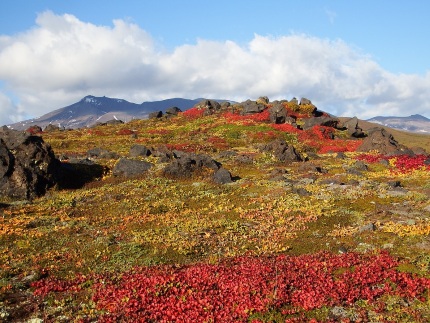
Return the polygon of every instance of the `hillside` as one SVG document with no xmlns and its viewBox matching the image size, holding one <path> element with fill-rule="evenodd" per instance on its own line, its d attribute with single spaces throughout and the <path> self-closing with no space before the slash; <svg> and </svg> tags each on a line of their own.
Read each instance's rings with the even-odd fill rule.
<svg viewBox="0 0 430 323">
<path fill-rule="evenodd" d="M 146 119 L 89 128 L 44 132 L 38 135 L 51 146 L 66 173 L 46 194 L 28 201 L 2 196 L 0 202 L 0 314 L 10 322 L 20 322 L 39 317 L 45 321 L 122 322 L 345 322 L 428 322 L 430 318 L 429 296 L 430 286 L 430 158 L 417 144 L 429 151 L 429 142 L 412 133 L 396 138 L 401 132 L 380 130 L 369 131 L 375 124 L 350 119 L 338 120 L 319 110 L 308 99 L 270 102 L 266 97 L 230 105 L 207 100 L 176 116 Z M 0 152 L 11 159 L 19 148 L 9 149 L 4 143 Z M 16 179 L 9 168 L 0 168 L 4 181 Z M 38 172 L 42 164 L 32 163 Z"/>
<path fill-rule="evenodd" d="M 405 131 L 419 133 L 430 134 L 430 119 L 420 115 L 412 115 L 407 117 L 400 117 L 390 116 L 386 117 L 382 116 L 378 116 L 367 120 L 368 121 L 392 128 Z"/>
<path fill-rule="evenodd" d="M 370 121 L 360 120 L 359 125 L 365 132 L 372 128 L 377 127 L 381 127 L 393 134 L 397 141 L 402 144 L 411 147 L 420 147 L 424 148 L 428 152 L 430 152 L 430 134 L 420 133 L 409 131 L 401 130 L 393 128 L 376 123 Z M 341 122 L 345 121 L 349 118 L 340 117 Z"/>
<path fill-rule="evenodd" d="M 146 119 L 151 112 L 160 111 L 164 111 L 171 107 L 177 107 L 184 110 L 190 108 L 202 99 L 189 100 L 189 99 L 176 98 L 159 101 L 147 102 L 140 104 L 132 103 L 125 100 L 105 97 L 97 97 L 89 95 L 77 102 L 68 106 L 53 111 L 37 118 L 23 121 L 9 125 L 11 129 L 24 130 L 34 126 L 40 126 L 42 129 L 51 124 L 61 128 L 72 129 L 87 127 L 91 127 L 97 123 L 103 123 L 112 120 L 121 120 L 125 122 L 135 119 Z"/>
</svg>

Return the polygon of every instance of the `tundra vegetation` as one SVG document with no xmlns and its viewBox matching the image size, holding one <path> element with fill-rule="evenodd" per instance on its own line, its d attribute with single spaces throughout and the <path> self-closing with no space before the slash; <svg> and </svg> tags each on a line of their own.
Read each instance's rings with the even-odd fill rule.
<svg viewBox="0 0 430 323">
<path fill-rule="evenodd" d="M 72 130 L 30 131 L 51 147 L 61 164 L 55 186 L 35 196 L 24 190 L 27 198 L 21 199 L 3 193 L 0 203 L 0 321 L 20 322 L 33 319 L 45 322 L 424 322 L 430 321 L 430 180 L 429 137 L 420 137 L 421 149 L 408 147 L 408 142 L 398 143 L 388 131 L 380 129 L 363 130 L 356 118 L 343 122 L 318 110 L 308 99 L 270 102 L 266 97 L 233 105 L 206 100 L 188 110 L 171 115 L 154 114 L 153 118 Z M 5 168 L 3 183 L 10 171 L 6 157 L 1 160 Z M 4 148 L 4 156 L 12 156 L 16 150 Z"/>
</svg>

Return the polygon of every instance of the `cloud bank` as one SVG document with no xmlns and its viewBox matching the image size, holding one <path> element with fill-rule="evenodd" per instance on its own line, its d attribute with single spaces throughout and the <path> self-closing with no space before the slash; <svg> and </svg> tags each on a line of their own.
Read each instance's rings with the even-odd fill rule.
<svg viewBox="0 0 430 323">
<path fill-rule="evenodd" d="M 245 45 L 231 41 L 219 42 L 200 39 L 194 44 L 185 44 L 169 51 L 159 47 L 148 33 L 137 25 L 121 20 L 114 20 L 112 26 L 99 26 L 81 21 L 73 15 L 57 15 L 48 11 L 39 15 L 34 28 L 14 36 L 0 36 L 0 79 L 17 100 L 13 102 L 0 88 L 0 124 L 18 121 L 28 116 L 37 117 L 53 110 L 73 103 L 87 95 L 118 97 L 137 103 L 174 97 L 195 98 L 202 97 L 220 99 L 242 100 L 267 95 L 271 100 L 307 96 L 322 110 L 341 116 L 357 116 L 365 119 L 377 115 L 393 115 L 428 114 L 427 104 L 430 100 L 430 72 L 423 76 L 394 74 L 383 69 L 368 55 L 340 40 L 329 40 L 298 34 L 275 37 L 256 35 Z"/>
</svg>

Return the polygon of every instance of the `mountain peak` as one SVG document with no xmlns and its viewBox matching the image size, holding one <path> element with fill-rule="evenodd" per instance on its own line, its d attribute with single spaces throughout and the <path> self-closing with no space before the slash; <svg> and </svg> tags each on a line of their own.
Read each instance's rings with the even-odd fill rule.
<svg viewBox="0 0 430 323">
<path fill-rule="evenodd" d="M 417 120 L 430 121 L 430 119 L 426 118 L 426 117 L 419 114 L 416 114 L 412 115 L 408 118 L 415 120 Z"/>
</svg>

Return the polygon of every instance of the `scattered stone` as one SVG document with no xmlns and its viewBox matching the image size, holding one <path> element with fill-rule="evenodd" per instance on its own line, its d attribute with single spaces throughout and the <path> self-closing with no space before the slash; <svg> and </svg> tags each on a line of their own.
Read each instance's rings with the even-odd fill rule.
<svg viewBox="0 0 430 323">
<path fill-rule="evenodd" d="M 309 162 L 308 162 L 300 165 L 299 170 L 301 172 L 309 172 L 325 174 L 329 172 L 328 171 L 322 167 Z"/>
<path fill-rule="evenodd" d="M 292 192 L 300 196 L 311 196 L 312 194 L 308 191 L 305 189 L 301 187 L 293 187 Z"/>
<path fill-rule="evenodd" d="M 177 114 L 183 111 L 179 108 L 175 106 L 173 107 L 171 107 L 166 110 L 166 115 L 169 116 L 174 116 L 179 115 Z"/>
<path fill-rule="evenodd" d="M 203 100 L 201 101 L 194 106 L 199 109 L 204 109 L 204 115 L 210 115 L 221 110 L 221 104 L 214 100 Z"/>
<path fill-rule="evenodd" d="M 280 140 L 275 140 L 267 144 L 260 147 L 260 151 L 273 153 L 274 155 L 279 161 L 284 162 L 302 161 L 302 157 L 298 154 L 293 146 L 289 146 L 284 140 L 278 139 Z"/>
<path fill-rule="evenodd" d="M 146 147 L 147 146 L 136 144 L 131 147 L 129 153 L 130 157 L 146 157 L 151 155 L 151 150 Z"/>
<path fill-rule="evenodd" d="M 145 161 L 135 160 L 131 159 L 121 158 L 114 167 L 113 170 L 113 175 L 116 176 L 123 176 L 128 177 L 138 175 L 140 175 L 148 171 L 153 165 L 150 163 Z"/>
<path fill-rule="evenodd" d="M 253 156 L 252 156 L 248 154 L 242 154 L 238 156 L 237 155 L 236 161 L 241 164 L 253 164 L 254 160 Z"/>
<path fill-rule="evenodd" d="M 266 108 L 266 105 L 262 103 L 259 103 L 255 101 L 249 100 L 247 100 L 241 104 L 243 108 L 242 113 L 242 115 L 246 115 L 260 113 Z"/>
<path fill-rule="evenodd" d="M 350 136 L 357 138 L 360 138 L 365 137 L 365 134 L 359 126 L 358 123 L 358 118 L 356 117 L 354 117 L 347 120 L 343 123 L 342 128 L 346 129 Z"/>
<path fill-rule="evenodd" d="M 230 172 L 224 168 L 220 167 L 214 174 L 213 177 L 213 181 L 218 184 L 223 184 L 232 183 L 233 181 L 232 177 Z"/>
<path fill-rule="evenodd" d="M 229 158 L 238 156 L 238 153 L 236 151 L 228 150 L 226 151 L 221 151 L 218 156 L 221 158 Z"/>
<path fill-rule="evenodd" d="M 305 119 L 305 122 L 302 129 L 306 130 L 310 129 L 315 126 L 324 126 L 328 127 L 337 128 L 339 123 L 339 119 L 331 117 L 323 116 L 319 117 L 313 117 Z"/>
<path fill-rule="evenodd" d="M 367 224 L 359 228 L 359 231 L 360 233 L 370 231 L 375 231 L 376 229 L 376 225 L 374 223 L 371 223 Z"/>
<path fill-rule="evenodd" d="M 112 119 L 107 121 L 106 120 L 105 125 L 116 125 L 123 124 L 125 123 L 121 120 L 116 119 Z"/>
<path fill-rule="evenodd" d="M 280 169 L 279 168 L 272 170 L 269 174 L 269 180 L 272 181 L 283 181 L 287 178 L 284 176 L 288 174 L 288 171 L 285 169 Z"/>
<path fill-rule="evenodd" d="M 120 157 L 117 153 L 109 151 L 105 149 L 98 147 L 97 147 L 87 151 L 87 153 L 88 157 L 93 158 L 113 159 L 117 159 Z"/>
<path fill-rule="evenodd" d="M 347 157 L 345 153 L 343 152 L 339 152 L 336 154 L 336 158 L 339 159 L 346 159 Z"/>
<path fill-rule="evenodd" d="M 163 116 L 163 112 L 161 111 L 157 111 L 149 113 L 148 118 L 150 119 L 154 119 L 161 118 Z"/>
<path fill-rule="evenodd" d="M 221 167 L 220 163 L 212 159 L 210 156 L 197 154 L 188 153 L 184 153 L 179 156 L 175 157 L 175 159 L 164 168 L 163 172 L 165 175 L 177 178 L 190 178 L 194 172 L 203 168 L 204 167 L 212 169 L 216 171 Z"/>
<path fill-rule="evenodd" d="M 44 130 L 44 132 L 50 132 L 59 131 L 62 129 L 59 126 L 51 124 L 50 124 L 46 126 Z"/>
<path fill-rule="evenodd" d="M 399 181 L 388 181 L 387 184 L 389 188 L 393 189 L 399 187 L 401 187 L 401 182 Z"/>
</svg>

